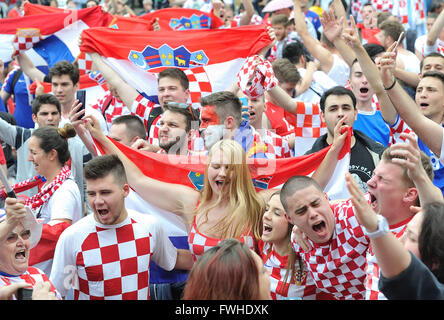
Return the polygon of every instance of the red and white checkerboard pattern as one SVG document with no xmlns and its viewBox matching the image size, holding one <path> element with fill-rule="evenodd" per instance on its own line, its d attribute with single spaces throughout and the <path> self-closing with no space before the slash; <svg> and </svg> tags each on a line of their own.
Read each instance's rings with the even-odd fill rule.
<svg viewBox="0 0 444 320">
<path fill-rule="evenodd" d="M 77 56 L 76 61 L 78 63 L 78 67 L 80 76 L 91 72 L 92 70 L 92 62 L 93 64 L 91 57 L 86 53 L 82 52 Z"/>
<path fill-rule="evenodd" d="M 271 244 L 260 241 L 258 246 L 261 253 L 261 257 L 266 268 L 270 270 L 270 292 L 273 300 L 279 300 L 287 298 L 301 298 L 304 300 L 314 300 L 321 299 L 322 296 L 325 296 L 316 286 L 309 272 L 303 263 L 301 270 L 297 259 L 296 259 L 294 268 L 295 272 L 295 276 L 292 280 L 290 273 L 286 279 L 287 269 L 288 255 L 284 256 L 279 255 Z"/>
<path fill-rule="evenodd" d="M 321 111 L 319 104 L 316 104 L 304 102 L 297 102 L 297 109 L 296 107 L 297 118 L 295 130 L 295 136 L 298 137 L 317 138 L 326 133 L 327 131 L 326 127 L 326 123 L 322 120 L 320 115 Z"/>
<path fill-rule="evenodd" d="M 30 267 L 21 275 L 16 277 L 12 276 L 12 277 L 0 275 L 0 287 L 10 285 L 14 283 L 19 283 L 24 282 L 29 284 L 33 286 L 38 282 L 50 282 L 46 274 L 41 270 L 35 267 Z M 51 284 L 50 291 L 54 292 L 58 298 L 62 296 L 57 292 L 55 287 Z"/>
<path fill-rule="evenodd" d="M 78 280 L 78 288 L 74 292 L 75 299 L 100 300 L 106 299 L 127 300 L 149 299 L 149 266 L 152 254 L 151 241 L 152 234 L 136 226 L 133 219 L 130 224 L 118 228 L 104 229 L 96 226 L 96 232 L 90 233 L 82 243 L 81 250 L 77 255 L 76 261 Z"/>
<path fill-rule="evenodd" d="M 370 245 L 367 255 L 367 265 L 366 288 L 366 300 L 388 300 L 379 290 L 378 284 L 380 277 L 380 269 L 378 264 L 374 253 Z M 407 227 L 407 223 L 412 219 L 412 217 L 394 226 L 390 226 L 390 230 L 398 239 L 403 236 L 405 232 Z"/>
<path fill-rule="evenodd" d="M 195 262 L 205 251 L 206 251 L 216 246 L 220 242 L 225 239 L 217 239 L 208 237 L 199 232 L 196 225 L 196 218 L 194 218 L 193 222 L 188 238 L 189 244 L 189 248 Z M 244 235 L 246 236 L 241 236 L 238 240 L 248 245 L 250 249 L 254 250 L 254 239 L 252 235 Z"/>
<path fill-rule="evenodd" d="M 333 205 L 332 207 L 335 217 L 335 228 L 331 240 L 326 244 L 316 244 L 309 240 L 313 248 L 308 252 L 304 252 L 292 237 L 292 245 L 296 253 L 300 254 L 312 276 L 318 288 L 333 295 L 337 299 L 344 300 L 361 300 L 365 298 L 366 255 L 369 244 L 369 239 L 365 235 L 354 214 L 353 207 L 350 200 L 346 200 Z M 369 202 L 369 193 L 364 196 Z"/>
<path fill-rule="evenodd" d="M 156 107 L 161 107 L 143 96 L 140 93 L 133 103 L 131 107 L 131 112 L 136 115 L 140 117 L 144 123 L 147 130 L 149 115 L 152 109 Z M 152 124 L 148 133 L 148 143 L 158 145 L 159 129 L 158 123 L 160 118 L 159 116 Z"/>
<path fill-rule="evenodd" d="M 276 159 L 283 158 L 287 158 L 292 156 L 291 154 L 291 150 L 288 143 L 285 139 L 273 132 L 269 130 L 265 129 L 258 129 L 255 131 L 258 131 L 261 135 L 262 140 L 266 143 L 273 146 L 275 152 L 276 158 Z"/>
<path fill-rule="evenodd" d="M 92 105 L 92 109 L 93 108 L 97 110 L 105 116 L 106 122 L 109 130 L 111 126 L 114 119 L 120 116 L 130 114 L 130 112 L 121 100 L 119 100 L 112 96 L 111 92 L 107 91 L 102 98 L 98 100 L 96 104 Z M 104 104 L 108 98 L 112 98 L 108 107 L 103 114 Z"/>
<path fill-rule="evenodd" d="M 402 120 L 398 115 L 398 118 L 393 126 L 390 126 L 390 137 L 389 146 L 396 143 L 401 142 L 405 142 L 405 139 L 404 139 L 400 137 L 401 133 L 414 134 L 416 135 L 414 131 L 406 124 L 404 120 Z"/>
<path fill-rule="evenodd" d="M 186 74 L 189 81 L 189 85 L 190 95 L 191 104 L 195 107 L 200 107 L 200 98 L 203 96 L 208 95 L 212 93 L 212 87 L 209 79 L 203 67 L 194 67 L 196 68 L 183 69 L 184 73 Z"/>
<path fill-rule="evenodd" d="M 15 50 L 13 54 L 13 57 L 32 48 L 34 44 L 39 42 L 42 38 L 40 34 L 40 30 L 35 28 L 25 28 L 21 29 L 17 29 L 17 32 L 15 37 L 13 41 L 13 46 Z"/>
<path fill-rule="evenodd" d="M 257 98 L 263 95 L 265 91 L 267 91 L 279 84 L 277 78 L 275 77 L 271 63 L 260 56 L 254 55 L 255 56 L 248 57 L 244 64 L 238 73 L 236 77 L 236 81 L 239 87 L 245 95 L 251 98 Z M 247 84 L 251 81 L 251 85 Z"/>
</svg>

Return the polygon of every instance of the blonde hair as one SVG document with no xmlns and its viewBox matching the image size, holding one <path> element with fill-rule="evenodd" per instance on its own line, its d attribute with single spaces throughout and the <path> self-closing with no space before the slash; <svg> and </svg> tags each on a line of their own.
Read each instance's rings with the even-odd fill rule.
<svg viewBox="0 0 444 320">
<path fill-rule="evenodd" d="M 226 213 L 217 224 L 214 228 L 223 238 L 239 238 L 247 233 L 253 234 L 256 239 L 260 239 L 261 218 L 265 205 L 261 197 L 258 196 L 253 185 L 248 165 L 246 163 L 246 154 L 242 147 L 236 141 L 225 139 L 217 142 L 210 150 L 205 173 L 204 186 L 201 193 L 199 204 L 193 213 L 202 213 L 206 218 L 205 222 L 208 221 L 208 212 L 219 205 L 226 194 L 220 193 L 216 202 L 210 205 L 213 195 L 213 191 L 209 184 L 208 175 L 208 169 L 212 157 L 217 150 L 221 151 L 230 161 L 230 163 L 227 174 L 230 178 L 227 188 L 228 192 L 229 204 L 226 208 Z"/>
</svg>

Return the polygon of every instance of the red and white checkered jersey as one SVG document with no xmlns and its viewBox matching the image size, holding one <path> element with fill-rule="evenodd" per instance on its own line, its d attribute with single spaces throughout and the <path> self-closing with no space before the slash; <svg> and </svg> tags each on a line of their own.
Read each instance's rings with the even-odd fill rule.
<svg viewBox="0 0 444 320">
<path fill-rule="evenodd" d="M 132 104 L 131 108 L 131 112 L 136 115 L 140 117 L 144 123 L 147 130 L 148 130 L 148 121 L 150 114 L 151 110 L 156 107 L 161 107 L 150 100 L 144 97 L 143 95 L 139 94 Z M 159 144 L 159 127 L 158 123 L 160 119 L 160 115 L 153 121 L 148 134 L 148 141 L 150 144 L 157 145 Z"/>
<path fill-rule="evenodd" d="M 389 146 L 396 143 L 401 142 L 405 142 L 405 139 L 404 139 L 400 137 L 401 133 L 414 134 L 416 135 L 414 131 L 406 124 L 404 120 L 399 117 L 399 114 L 394 124 L 390 126 L 390 137 Z"/>
<path fill-rule="evenodd" d="M 194 261 L 195 261 L 206 251 L 216 246 L 220 242 L 225 239 L 218 239 L 209 237 L 199 232 L 196 225 L 196 217 L 194 217 L 191 229 L 189 232 L 188 240 L 189 242 L 189 249 L 193 257 Z M 248 245 L 250 249 L 254 250 L 255 241 L 253 234 L 248 234 L 241 236 L 238 240 Z"/>
<path fill-rule="evenodd" d="M 149 267 L 151 259 L 165 270 L 172 270 L 176 264 L 177 251 L 160 226 L 151 216 L 127 209 L 128 217 L 122 222 L 115 225 L 103 225 L 95 221 L 94 215 L 88 215 L 65 230 L 60 237 L 56 247 L 50 279 L 61 294 L 65 296 L 68 290 L 66 283 L 67 276 L 73 278 L 74 300 L 144 300 L 149 299 Z"/>
<path fill-rule="evenodd" d="M 123 115 L 132 114 L 122 101 L 112 96 L 111 92 L 107 91 L 103 97 L 98 100 L 96 104 L 92 105 L 92 109 L 93 108 L 97 110 L 104 115 L 109 130 L 112 124 L 112 121 L 116 118 Z M 109 101 L 110 104 L 106 103 Z M 104 105 L 108 104 L 108 106 Z M 107 107 L 105 111 L 105 107 Z"/>
<path fill-rule="evenodd" d="M 286 278 L 287 271 L 288 255 L 284 256 L 279 255 L 272 244 L 263 242 L 261 239 L 258 244 L 262 259 L 266 268 L 270 270 L 270 286 L 271 296 L 273 300 L 279 300 L 289 298 L 300 298 L 304 300 L 313 300 L 326 299 L 328 295 L 317 288 L 311 276 L 303 261 L 300 267 L 298 259 L 296 259 L 294 268 L 295 272 L 295 278 L 291 279 L 291 274 Z"/>
<path fill-rule="evenodd" d="M 37 282 L 50 282 L 51 286 L 50 287 L 50 291 L 54 292 L 57 297 L 61 298 L 61 296 L 54 286 L 43 271 L 35 267 L 30 266 L 24 273 L 18 276 L 7 275 L 0 272 L 0 287 L 10 285 L 14 283 L 19 283 L 24 282 L 29 284 L 33 287 Z"/>
<path fill-rule="evenodd" d="M 287 141 L 277 134 L 270 130 L 264 129 L 256 129 L 256 131 L 260 134 L 263 141 L 268 144 L 273 146 L 275 152 L 276 158 L 276 159 L 283 158 L 287 158 L 292 156 L 291 154 L 291 150 Z"/>
<path fill-rule="evenodd" d="M 305 253 L 295 241 L 292 234 L 292 245 L 296 253 L 300 254 L 312 276 L 318 288 L 332 294 L 336 299 L 357 300 L 365 299 L 366 255 L 369 244 L 369 238 L 365 236 L 362 229 L 355 216 L 351 200 L 347 200 L 332 205 L 332 209 L 335 217 L 335 228 L 331 239 L 327 243 L 319 244 L 309 241 L 313 249 Z M 367 201 L 371 201 L 368 192 L 365 196 Z"/>
<path fill-rule="evenodd" d="M 378 284 L 380 276 L 380 269 L 371 245 L 370 246 L 367 252 L 367 265 L 366 288 L 366 300 L 387 300 L 387 298 L 379 291 Z M 395 225 L 390 226 L 390 230 L 398 239 L 405 233 L 407 226 L 408 222 L 413 218 L 413 216 L 408 219 L 401 222 Z"/>
</svg>

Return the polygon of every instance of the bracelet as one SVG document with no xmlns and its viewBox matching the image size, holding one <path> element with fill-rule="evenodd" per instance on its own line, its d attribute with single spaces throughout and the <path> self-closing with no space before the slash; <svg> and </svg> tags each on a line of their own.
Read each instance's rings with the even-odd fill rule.
<svg viewBox="0 0 444 320">
<path fill-rule="evenodd" d="M 384 88 L 386 91 L 391 90 L 395 85 L 397 81 L 396 77 L 395 77 L 393 82 L 391 86 L 387 88 L 385 86 Z"/>
</svg>

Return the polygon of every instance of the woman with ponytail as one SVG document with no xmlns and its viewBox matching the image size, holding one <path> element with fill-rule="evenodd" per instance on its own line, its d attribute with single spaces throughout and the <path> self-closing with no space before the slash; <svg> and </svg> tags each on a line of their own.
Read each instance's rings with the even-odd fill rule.
<svg viewBox="0 0 444 320">
<path fill-rule="evenodd" d="M 38 176 L 27 179 L 32 182 L 41 179 L 46 180 L 37 194 L 25 200 L 7 198 L 7 203 L 15 208 L 25 206 L 30 207 L 36 218 L 43 222 L 42 234 L 39 242 L 30 252 L 29 265 L 39 267 L 49 278 L 52 265 L 52 260 L 57 241 L 62 231 L 78 220 L 83 217 L 80 191 L 71 173 L 70 166 L 70 153 L 68 149 L 68 139 L 76 135 L 74 128 L 69 124 L 65 124 L 63 128 L 47 127 L 41 127 L 33 131 L 28 144 L 29 153 L 28 160 L 33 163 Z"/>
</svg>

